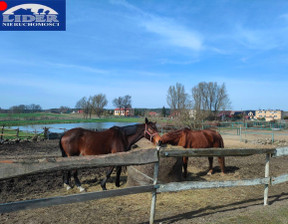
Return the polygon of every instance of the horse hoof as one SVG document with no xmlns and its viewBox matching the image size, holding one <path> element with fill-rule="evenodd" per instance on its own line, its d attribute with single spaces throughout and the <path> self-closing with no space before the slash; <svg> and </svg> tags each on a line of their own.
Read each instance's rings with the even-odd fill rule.
<svg viewBox="0 0 288 224">
<path fill-rule="evenodd" d="M 67 191 L 71 189 L 71 186 L 67 185 L 69 184 L 64 184 L 64 189 L 65 187 Z"/>
<path fill-rule="evenodd" d="M 84 188 L 80 186 L 78 188 L 80 192 L 82 192 L 86 191 L 85 188 Z"/>
<path fill-rule="evenodd" d="M 103 191 L 107 190 L 106 186 L 101 186 L 101 187 Z"/>
</svg>

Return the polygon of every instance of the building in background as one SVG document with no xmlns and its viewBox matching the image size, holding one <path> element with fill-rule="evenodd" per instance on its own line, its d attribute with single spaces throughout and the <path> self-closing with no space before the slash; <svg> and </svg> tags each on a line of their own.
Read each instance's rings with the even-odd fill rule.
<svg viewBox="0 0 288 224">
<path fill-rule="evenodd" d="M 116 108 L 114 111 L 114 116 L 134 116 L 134 110 L 131 108 L 125 108 L 127 109 L 123 108 Z"/>
<path fill-rule="evenodd" d="M 276 110 L 256 110 L 255 114 L 255 118 L 259 120 L 264 119 L 265 119 L 265 121 L 282 120 L 283 118 L 283 111 L 278 109 Z"/>
</svg>

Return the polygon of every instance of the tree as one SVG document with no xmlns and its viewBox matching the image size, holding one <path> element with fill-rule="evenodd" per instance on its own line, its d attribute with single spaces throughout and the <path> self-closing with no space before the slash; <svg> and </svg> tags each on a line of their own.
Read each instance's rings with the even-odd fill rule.
<svg viewBox="0 0 288 224">
<path fill-rule="evenodd" d="M 31 105 L 27 105 L 27 110 L 28 110 L 33 113 L 35 112 L 39 112 L 43 110 L 42 109 L 40 105 L 36 104 L 29 104 Z"/>
<path fill-rule="evenodd" d="M 61 114 L 62 113 L 68 113 L 70 109 L 69 107 L 65 106 L 60 106 L 59 110 Z"/>
<path fill-rule="evenodd" d="M 113 100 L 113 104 L 115 107 L 120 109 L 120 113 L 122 108 L 123 110 L 124 108 L 125 115 L 126 117 L 126 111 L 127 109 L 132 107 L 131 100 L 131 96 L 129 95 L 125 95 L 124 97 L 120 97 L 116 98 Z"/>
<path fill-rule="evenodd" d="M 202 114 L 206 113 L 206 116 L 215 117 L 216 113 L 220 111 L 220 110 L 224 110 L 228 108 L 230 106 L 230 102 L 229 97 L 227 93 L 226 88 L 224 83 L 220 86 L 215 82 L 200 82 L 197 86 L 193 87 L 192 91 L 192 95 L 194 102 L 194 108 L 196 111 L 196 116 Z"/>
<path fill-rule="evenodd" d="M 76 104 L 75 107 L 80 109 L 84 112 L 83 113 L 84 118 L 87 118 L 88 117 L 89 109 L 90 105 L 89 107 L 89 102 L 86 97 L 82 97 Z"/>
<path fill-rule="evenodd" d="M 104 110 L 104 108 L 108 103 L 107 98 L 106 100 L 106 95 L 104 94 L 99 94 L 97 95 L 96 95 L 92 97 L 90 97 L 90 104 L 97 116 L 99 117 L 103 114 Z"/>
<path fill-rule="evenodd" d="M 113 101 L 113 104 L 115 107 L 120 109 L 120 111 L 122 107 L 123 109 L 123 98 L 121 97 L 117 97 L 119 98 L 115 98 Z"/>
<path fill-rule="evenodd" d="M 11 113 L 29 113 L 40 112 L 42 109 L 40 105 L 33 104 L 27 105 L 21 104 L 19 105 L 10 107 L 9 109 Z"/>
<path fill-rule="evenodd" d="M 126 117 L 127 114 L 126 113 L 127 109 L 132 107 L 131 96 L 129 95 L 125 95 L 123 98 L 123 104 L 125 115 Z"/>
<path fill-rule="evenodd" d="M 161 113 L 163 117 L 166 117 L 167 116 L 167 112 L 165 107 L 163 106 Z"/>
<path fill-rule="evenodd" d="M 188 102 L 189 104 L 188 96 L 185 92 L 185 89 L 183 85 L 177 82 L 175 86 L 170 86 L 168 90 L 167 97 L 167 102 L 171 109 L 172 110 L 180 111 L 181 110 L 187 108 Z"/>
</svg>

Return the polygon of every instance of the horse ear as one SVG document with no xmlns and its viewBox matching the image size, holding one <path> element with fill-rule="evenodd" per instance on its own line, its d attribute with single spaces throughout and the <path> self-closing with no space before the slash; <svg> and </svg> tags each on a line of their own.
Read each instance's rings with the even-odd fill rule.
<svg viewBox="0 0 288 224">
<path fill-rule="evenodd" d="M 145 116 L 145 123 L 148 124 L 149 122 L 147 118 Z"/>
</svg>

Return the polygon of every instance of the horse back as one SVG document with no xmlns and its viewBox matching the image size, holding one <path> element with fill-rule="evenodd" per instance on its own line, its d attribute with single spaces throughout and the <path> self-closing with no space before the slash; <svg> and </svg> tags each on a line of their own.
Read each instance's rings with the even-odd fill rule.
<svg viewBox="0 0 288 224">
<path fill-rule="evenodd" d="M 223 140 L 220 134 L 213 130 L 198 130 L 200 131 L 185 130 L 186 138 L 186 148 L 206 148 L 215 147 L 224 148 L 224 145 Z"/>
<path fill-rule="evenodd" d="M 124 151 L 124 144 L 123 133 L 116 129 L 109 129 L 101 132 L 88 130 L 80 128 L 75 128 L 66 132 L 62 138 L 61 143 L 62 147 L 68 156 L 89 155 L 96 155 L 112 153 L 119 151 Z"/>
</svg>

